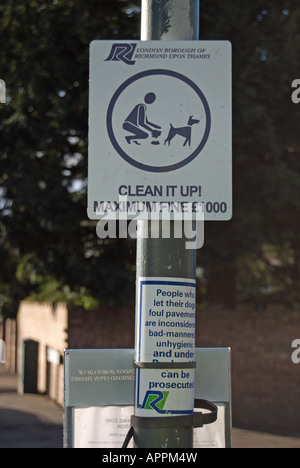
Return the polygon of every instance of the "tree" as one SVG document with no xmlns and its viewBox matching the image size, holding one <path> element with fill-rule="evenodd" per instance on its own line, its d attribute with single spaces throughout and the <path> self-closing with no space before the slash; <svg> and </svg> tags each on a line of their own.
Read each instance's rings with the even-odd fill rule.
<svg viewBox="0 0 300 468">
<path fill-rule="evenodd" d="M 86 212 L 89 54 L 89 43 L 95 39 L 122 39 L 139 38 L 140 21 L 139 10 L 140 2 L 121 0 L 52 0 L 3 0 L 0 6 L 0 36 L 2 47 L 0 51 L 0 77 L 6 81 L 8 96 L 7 105 L 0 107 L 0 306 L 2 313 L 14 314 L 19 299 L 33 294 L 40 300 L 67 300 L 90 307 L 96 302 L 130 301 L 134 299 L 135 244 L 126 240 L 99 240 L 95 233 L 95 223 L 88 221 Z M 234 302 L 236 288 L 240 299 L 249 300 L 258 295 L 272 295 L 278 300 L 299 302 L 299 208 L 300 182 L 299 107 L 291 102 L 291 82 L 299 77 L 298 60 L 300 53 L 300 6 L 293 0 L 278 1 L 240 0 L 201 0 L 201 39 L 228 39 L 233 43 L 233 123 L 234 215 L 232 221 L 225 223 L 206 223 L 204 248 L 199 253 L 199 263 L 210 280 L 207 288 L 210 296 L 226 303 Z"/>
<path fill-rule="evenodd" d="M 87 220 L 86 203 L 88 117 L 89 44 L 94 39 L 130 38 L 138 36 L 139 22 L 138 11 L 126 0 L 89 0 L 59 0 L 48 2 L 40 0 L 6 0 L 0 4 L 0 35 L 2 44 L 7 45 L 0 50 L 0 74 L 6 82 L 8 97 L 7 107 L 1 109 L 0 144 L 0 164 L 1 210 L 0 215 L 5 231 L 1 246 L 6 243 L 6 259 L 1 268 L 5 273 L 1 288 L 4 297 L 15 296 L 13 285 L 18 284 L 24 295 L 35 292 L 40 299 L 71 299 L 87 305 L 94 303 L 94 299 L 111 303 L 116 297 L 116 289 L 123 292 L 117 295 L 127 301 L 133 285 L 132 257 L 134 253 L 133 245 L 120 241 L 102 241 L 96 237 L 95 224 Z"/>
<path fill-rule="evenodd" d="M 226 289 L 226 281 L 234 276 L 228 272 L 233 266 L 243 268 L 237 271 L 238 289 L 244 298 L 252 298 L 252 293 L 247 295 L 247 290 L 266 291 L 262 284 L 253 284 L 249 274 L 247 284 L 245 271 L 253 269 L 253 261 L 256 257 L 256 271 L 260 271 L 259 263 L 262 258 L 268 267 L 269 291 L 276 290 L 278 269 L 270 264 L 265 254 L 267 245 L 272 245 L 273 259 L 281 257 L 284 274 L 293 284 L 293 290 L 297 292 L 296 280 L 299 276 L 299 211 L 300 180 L 299 137 L 299 109 L 291 102 L 291 83 L 299 74 L 298 59 L 300 54 L 299 31 L 300 8 L 293 0 L 282 2 L 265 1 L 262 6 L 261 1 L 233 0 L 209 2 L 204 0 L 201 3 L 202 13 L 201 37 L 211 39 L 230 39 L 233 45 L 233 146 L 234 212 L 233 220 L 228 223 L 211 223 L 206 226 L 205 246 L 201 254 L 208 269 L 223 270 L 224 290 L 234 287 L 233 281 Z M 290 296 L 290 289 L 282 289 L 276 299 L 287 301 Z M 215 281 L 215 288 L 220 288 L 220 281 Z"/>
</svg>

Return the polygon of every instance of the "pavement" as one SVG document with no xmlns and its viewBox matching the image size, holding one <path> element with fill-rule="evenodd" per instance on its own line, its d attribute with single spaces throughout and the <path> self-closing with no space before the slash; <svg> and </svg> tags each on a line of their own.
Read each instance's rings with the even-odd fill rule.
<svg viewBox="0 0 300 468">
<path fill-rule="evenodd" d="M 0 448 L 63 448 L 63 409 L 50 400 L 47 396 L 31 394 L 18 395 L 17 390 L 17 379 L 16 375 L 8 373 L 0 364 Z M 243 429 L 233 428 L 233 448 L 300 448 L 300 438 L 296 438 L 250 431 Z"/>
<path fill-rule="evenodd" d="M 53 402 L 46 396 L 33 394 L 18 395 L 17 390 L 17 375 L 9 373 L 3 370 L 3 366 L 0 365 L 0 448 L 62 448 L 63 444 L 63 410 Z"/>
</svg>

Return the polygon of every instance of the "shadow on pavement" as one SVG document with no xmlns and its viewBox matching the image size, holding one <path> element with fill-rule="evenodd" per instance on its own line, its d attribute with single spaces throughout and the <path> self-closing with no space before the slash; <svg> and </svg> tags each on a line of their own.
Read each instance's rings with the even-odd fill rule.
<svg viewBox="0 0 300 468">
<path fill-rule="evenodd" d="M 61 425 L 56 425 L 42 420 L 35 415 L 25 412 L 0 408 L 0 448 L 62 448 L 62 441 L 63 437 Z"/>
</svg>

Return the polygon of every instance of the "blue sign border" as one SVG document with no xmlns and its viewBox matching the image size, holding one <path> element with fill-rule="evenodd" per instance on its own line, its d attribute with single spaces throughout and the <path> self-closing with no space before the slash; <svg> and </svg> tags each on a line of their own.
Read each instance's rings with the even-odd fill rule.
<svg viewBox="0 0 300 468">
<path fill-rule="evenodd" d="M 161 69 L 153 69 L 155 70 L 150 70 L 139 73 L 131 77 L 122 84 L 115 93 L 110 102 L 107 113 L 107 120 L 106 118 L 108 134 L 111 142 L 117 152 L 126 162 L 135 167 L 144 171 L 160 173 L 174 171 L 185 166 L 195 159 L 203 149 L 207 142 L 211 128 L 211 112 L 207 100 L 202 92 L 195 83 L 185 76 L 179 73 L 173 71 Z M 136 81 L 145 77 L 152 76 L 155 75 L 171 76 L 182 81 L 192 88 L 199 97 L 204 107 L 206 116 L 206 126 L 203 138 L 197 148 L 189 157 L 178 163 L 167 166 L 152 166 L 140 163 L 135 160 L 126 153 L 119 145 L 115 137 L 112 124 L 112 116 L 115 104 L 123 91 L 130 85 Z"/>
</svg>

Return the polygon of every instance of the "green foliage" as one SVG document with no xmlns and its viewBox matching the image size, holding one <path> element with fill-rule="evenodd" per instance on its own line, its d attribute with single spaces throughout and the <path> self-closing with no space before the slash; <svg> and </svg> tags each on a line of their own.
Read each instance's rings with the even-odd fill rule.
<svg viewBox="0 0 300 468">
<path fill-rule="evenodd" d="M 127 301 L 134 296 L 134 273 L 132 266 L 134 255 L 134 247 L 121 241 L 108 242 L 97 239 L 94 223 L 88 221 L 86 213 L 87 146 L 88 130 L 89 44 L 94 39 L 130 38 L 139 36 L 139 16 L 132 4 L 124 0 L 59 0 L 47 2 L 40 0 L 2 0 L 0 7 L 0 40 L 5 46 L 0 49 L 0 77 L 5 80 L 7 88 L 7 106 L 1 106 L 0 127 L 0 219 L 5 230 L 0 242 L 2 278 L 0 292 L 4 296 L 2 314 L 12 314 L 5 306 L 18 289 L 20 298 L 28 296 L 50 301 L 64 300 L 83 303 L 87 308 L 96 301 L 111 303 L 122 300 Z"/>
<path fill-rule="evenodd" d="M 105 241 L 97 239 L 94 223 L 87 220 L 86 209 L 89 55 L 89 43 L 95 39 L 122 39 L 139 38 L 140 20 L 137 7 L 141 2 L 122 0 L 2 0 L 0 7 L 0 77 L 7 82 L 7 104 L 0 107 L 0 314 L 13 315 L 20 300 L 26 297 L 52 302 L 64 300 L 89 307 L 102 302 L 110 304 L 134 300 L 135 244 L 127 240 Z M 233 64 L 234 218 L 228 223 L 207 223 L 205 231 L 205 246 L 199 253 L 199 267 L 238 265 L 238 295 L 244 300 L 256 300 L 257 295 L 283 301 L 299 302 L 299 214 L 300 182 L 299 107 L 291 103 L 291 82 L 300 76 L 300 6 L 293 0 L 282 2 L 250 0 L 201 0 L 201 39 L 230 39 L 233 45 Z M 272 246 L 273 259 L 266 255 L 266 246 Z M 279 263 L 274 266 L 274 257 Z"/>
<path fill-rule="evenodd" d="M 254 288 L 263 297 L 296 304 L 300 302 L 300 291 L 294 278 L 299 277 L 300 267 L 299 258 L 300 198 L 300 107 L 291 102 L 291 82 L 300 76 L 299 62 L 300 52 L 300 6 L 293 0 L 283 2 L 265 1 L 231 0 L 210 2 L 201 0 L 202 16 L 201 37 L 211 39 L 230 39 L 233 46 L 233 151 L 234 213 L 233 220 L 228 223 L 211 223 L 206 225 L 204 249 L 200 252 L 199 259 L 207 266 L 237 264 L 239 298 L 252 301 Z M 268 264 L 261 255 L 266 246 L 271 246 L 281 264 L 276 267 Z"/>
<path fill-rule="evenodd" d="M 253 303 L 260 307 L 264 307 L 269 303 L 282 303 L 289 307 L 300 307 L 299 284 L 300 277 L 299 274 L 299 265 L 297 262 L 298 254 L 286 245 L 279 249 L 272 246 L 265 246 L 262 250 L 260 256 L 249 254 L 239 259 L 238 264 L 239 271 L 238 286 L 239 299 L 243 302 Z"/>
</svg>

